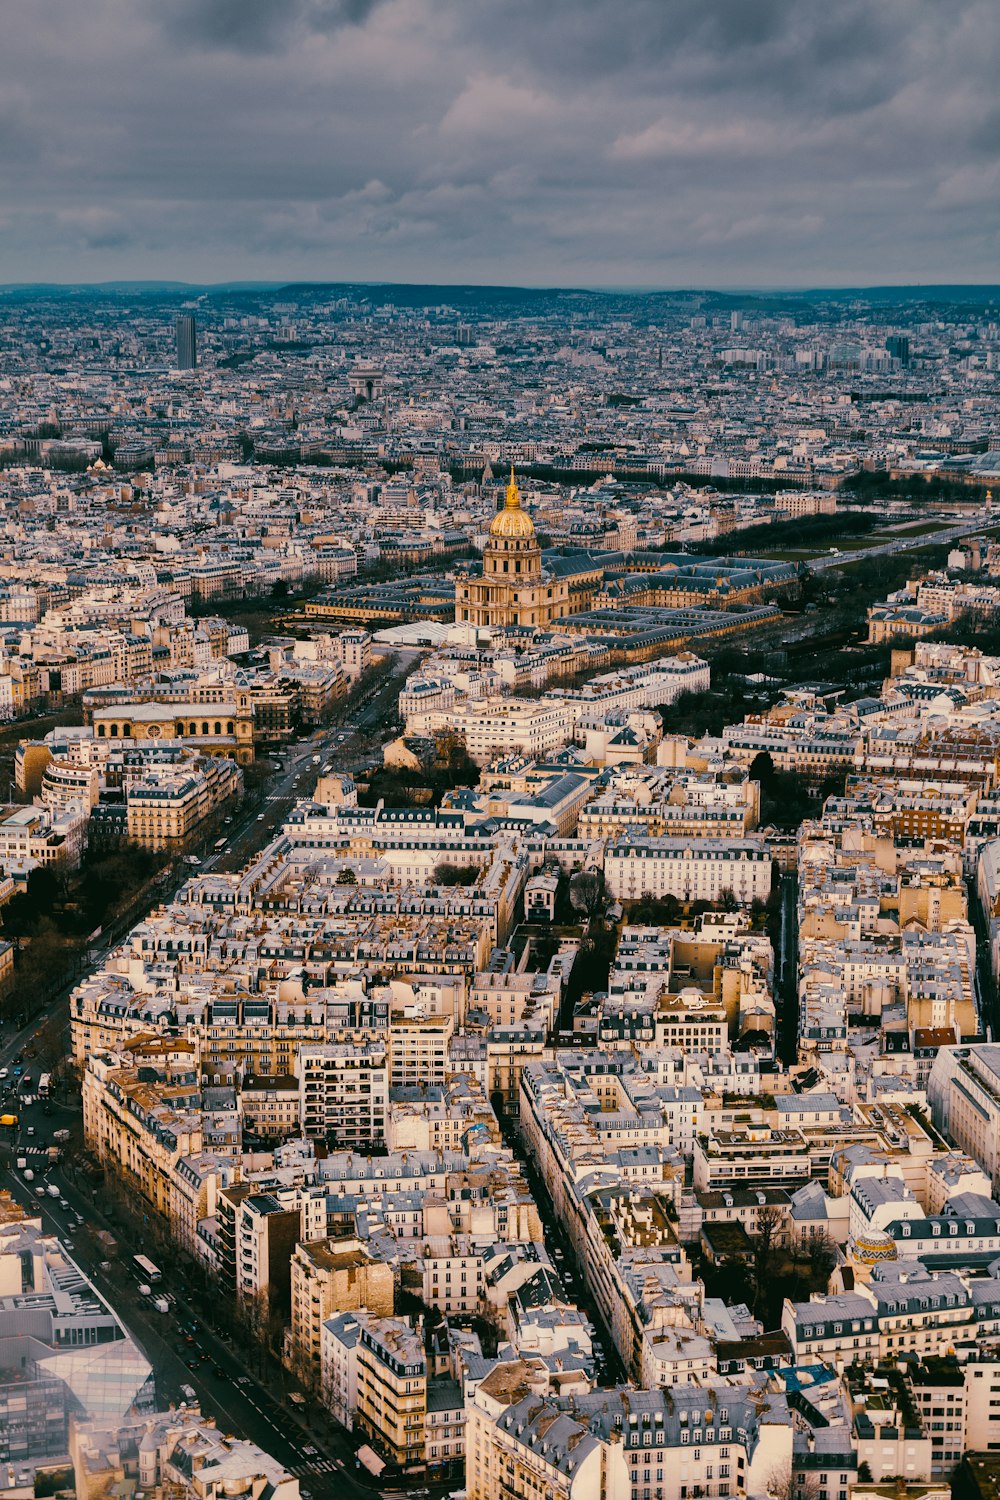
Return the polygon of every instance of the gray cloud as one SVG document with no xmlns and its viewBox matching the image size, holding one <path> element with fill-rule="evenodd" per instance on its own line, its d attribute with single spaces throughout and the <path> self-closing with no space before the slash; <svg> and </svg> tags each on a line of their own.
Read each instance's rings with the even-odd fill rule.
<svg viewBox="0 0 1000 1500">
<path fill-rule="evenodd" d="M 531 282 L 746 285 L 903 280 L 993 280 L 1000 260 L 1000 122 L 993 78 L 1000 19 L 991 0 L 702 0 L 294 0 L 50 0 L 8 11 L 0 66 L 0 279 L 165 276 L 192 279 L 331 277 Z"/>
<path fill-rule="evenodd" d="M 291 38 L 312 32 L 326 33 L 348 25 L 362 25 L 381 0 L 152 0 L 150 14 L 163 28 L 172 43 L 186 49 L 204 47 L 250 53 L 265 52 L 288 45 Z"/>
</svg>

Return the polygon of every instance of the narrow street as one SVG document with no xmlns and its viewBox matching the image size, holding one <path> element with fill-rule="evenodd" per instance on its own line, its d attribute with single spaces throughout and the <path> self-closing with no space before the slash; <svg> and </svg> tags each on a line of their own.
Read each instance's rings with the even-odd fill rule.
<svg viewBox="0 0 1000 1500">
<path fill-rule="evenodd" d="M 595 1355 L 601 1354 L 597 1361 L 597 1378 L 600 1385 L 611 1386 L 627 1378 L 611 1334 L 589 1292 L 570 1240 L 555 1214 L 550 1196 L 532 1158 L 524 1149 L 517 1126 L 508 1120 L 501 1120 L 501 1128 L 504 1139 L 522 1165 L 531 1192 L 543 1223 L 544 1243 L 554 1271 L 565 1287 L 568 1301 L 575 1303 L 587 1315 L 595 1330 Z"/>
<path fill-rule="evenodd" d="M 797 914 L 797 875 L 793 872 L 783 872 L 780 878 L 781 904 L 778 950 L 775 956 L 775 983 L 777 1007 L 777 1052 L 781 1061 L 790 1065 L 796 1061 L 798 1038 L 798 1006 L 797 983 L 798 939 Z"/>
</svg>

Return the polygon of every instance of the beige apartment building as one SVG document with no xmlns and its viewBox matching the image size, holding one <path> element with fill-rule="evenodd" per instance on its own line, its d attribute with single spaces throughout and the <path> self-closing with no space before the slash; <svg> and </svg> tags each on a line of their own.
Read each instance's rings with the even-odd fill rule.
<svg viewBox="0 0 1000 1500">
<path fill-rule="evenodd" d="M 320 1377 L 322 1324 L 336 1313 L 365 1309 L 379 1317 L 391 1317 L 394 1307 L 394 1273 L 390 1266 L 373 1258 L 366 1247 L 356 1238 L 344 1238 L 298 1243 L 291 1260 L 291 1321 L 286 1344 L 286 1359 L 298 1379 L 314 1388 Z"/>
<path fill-rule="evenodd" d="M 187 1041 L 149 1037 L 129 1048 L 127 1058 L 112 1054 L 92 1056 L 83 1075 L 83 1115 L 86 1140 L 102 1165 L 168 1226 L 173 1222 L 174 1171 L 181 1157 L 202 1151 L 203 1139 L 196 1049 Z"/>
<path fill-rule="evenodd" d="M 225 802 L 239 793 L 243 781 L 236 764 L 229 759 L 205 760 L 197 769 L 165 766 L 150 767 L 144 772 L 142 779 L 131 783 L 127 790 L 126 814 L 128 837 L 144 848 L 158 851 L 182 846 L 201 822 Z"/>
<path fill-rule="evenodd" d="M 425 1435 L 427 1408 L 427 1368 L 422 1337 L 403 1319 L 386 1318 L 378 1321 L 364 1320 L 357 1348 L 357 1395 L 356 1426 L 381 1456 L 390 1464 L 400 1468 L 419 1466 L 425 1462 Z"/>
<path fill-rule="evenodd" d="M 303 1047 L 299 1051 L 297 1066 L 300 1084 L 300 1116 L 304 1133 L 312 1138 L 326 1140 L 340 1148 L 357 1149 L 380 1145 L 384 1141 L 388 1091 L 388 1075 L 385 1040 Z"/>
<path fill-rule="evenodd" d="M 419 1085 L 423 1083 L 443 1085 L 449 1069 L 450 1044 L 456 1027 L 453 1016 L 429 1015 L 411 1015 L 394 1011 L 388 1035 L 389 1084 L 391 1088 Z"/>
</svg>

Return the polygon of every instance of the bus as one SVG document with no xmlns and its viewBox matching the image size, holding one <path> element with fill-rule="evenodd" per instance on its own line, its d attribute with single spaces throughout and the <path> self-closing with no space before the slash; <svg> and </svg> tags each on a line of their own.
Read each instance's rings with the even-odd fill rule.
<svg viewBox="0 0 1000 1500">
<path fill-rule="evenodd" d="M 51 1078 L 49 1073 L 43 1073 L 40 1077 L 37 1090 L 37 1094 L 40 1099 L 47 1099 L 50 1095 Z"/>
<path fill-rule="evenodd" d="M 161 1281 L 161 1271 L 144 1255 L 138 1254 L 133 1257 L 133 1266 L 140 1281 L 153 1285 Z"/>
<path fill-rule="evenodd" d="M 217 853 L 221 852 L 226 847 L 227 839 L 224 835 L 216 841 L 213 846 L 214 851 Z"/>
</svg>

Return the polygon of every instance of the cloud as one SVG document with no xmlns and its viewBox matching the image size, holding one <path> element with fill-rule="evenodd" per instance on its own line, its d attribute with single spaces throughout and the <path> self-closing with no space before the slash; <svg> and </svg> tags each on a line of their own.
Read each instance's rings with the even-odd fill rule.
<svg viewBox="0 0 1000 1500">
<path fill-rule="evenodd" d="M 153 276 L 192 279 L 329 277 L 593 284 L 768 284 L 995 279 L 1000 247 L 1000 119 L 993 75 L 1000 20 L 994 0 L 673 0 L 281 0 L 37 0 L 8 10 L 0 62 L 0 188 L 5 219 L 0 280 Z"/>
<path fill-rule="evenodd" d="M 363 25 L 381 0 L 152 0 L 150 15 L 160 25 L 174 44 L 185 49 L 206 47 L 238 52 L 262 53 L 286 44 L 294 34 L 328 33 L 344 26 Z"/>
</svg>

